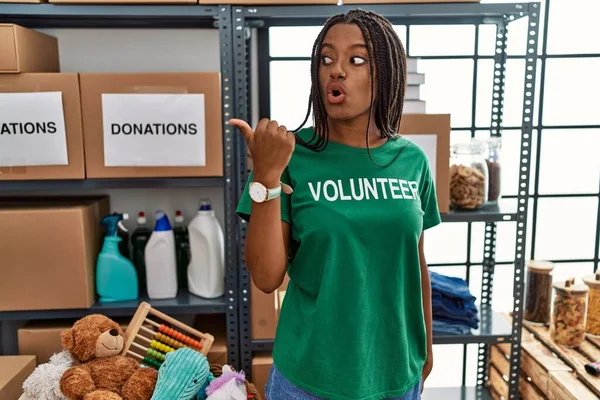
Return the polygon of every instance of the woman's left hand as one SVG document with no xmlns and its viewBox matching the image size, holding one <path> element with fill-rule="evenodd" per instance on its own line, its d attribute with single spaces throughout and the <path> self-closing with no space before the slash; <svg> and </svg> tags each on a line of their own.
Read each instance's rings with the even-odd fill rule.
<svg viewBox="0 0 600 400">
<path fill-rule="evenodd" d="M 431 352 L 428 352 L 427 358 L 424 366 L 423 368 L 422 377 L 421 394 L 423 391 L 424 385 L 426 380 L 430 374 L 432 370 L 433 366 L 433 356 Z"/>
</svg>

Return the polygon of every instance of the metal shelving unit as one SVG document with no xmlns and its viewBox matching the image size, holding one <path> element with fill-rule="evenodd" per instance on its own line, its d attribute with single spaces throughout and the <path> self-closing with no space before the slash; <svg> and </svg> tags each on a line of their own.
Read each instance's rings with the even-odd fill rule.
<svg viewBox="0 0 600 400">
<path fill-rule="evenodd" d="M 28 320 L 79 318 L 90 313 L 99 312 L 112 317 L 133 315 L 139 303 L 145 300 L 163 312 L 174 315 L 212 314 L 217 313 L 226 314 L 228 355 L 228 362 L 239 369 L 238 290 L 238 257 L 237 222 L 235 212 L 237 199 L 235 179 L 237 170 L 234 142 L 236 133 L 226 124 L 235 105 L 232 84 L 234 78 L 233 63 L 233 43 L 230 6 L 170 5 L 65 5 L 43 4 L 0 4 L 0 22 L 14 23 L 31 28 L 199 28 L 218 29 L 221 68 L 224 176 L 217 178 L 102 179 L 29 181 L 0 181 L 0 195 L 24 193 L 28 191 L 45 191 L 60 190 L 76 192 L 91 189 L 164 188 L 193 188 L 222 187 L 224 191 L 225 211 L 225 225 L 226 295 L 220 299 L 206 300 L 182 291 L 177 298 L 168 300 L 152 300 L 142 297 L 137 301 L 132 301 L 109 304 L 96 304 L 88 309 L 42 310 L 0 312 L 0 354 L 16 354 L 16 330 L 20 324 Z"/>
<path fill-rule="evenodd" d="M 469 243 L 471 236 L 471 222 L 485 222 L 484 255 L 482 274 L 482 291 L 480 295 L 480 329 L 468 335 L 435 335 L 435 344 L 465 344 L 474 344 L 478 344 L 477 387 L 462 387 L 425 390 L 424 399 L 491 399 L 486 387 L 489 367 L 489 345 L 500 342 L 511 343 L 509 386 L 509 400 L 518 399 L 518 382 L 520 363 L 520 345 L 522 325 L 522 313 L 526 228 L 528 207 L 533 109 L 536 78 L 537 49 L 540 13 L 540 3 L 489 4 L 459 3 L 453 4 L 400 4 L 355 6 L 370 9 L 384 15 L 394 24 L 412 25 L 437 24 L 494 24 L 496 28 L 494 66 L 491 123 L 489 127 L 492 136 L 502 136 L 502 123 L 508 28 L 511 22 L 524 17 L 529 17 L 526 41 L 524 92 L 521 137 L 518 195 L 509 201 L 503 201 L 498 207 L 469 212 L 452 212 L 442 215 L 444 223 L 465 222 L 469 224 Z M 331 15 L 350 10 L 354 6 L 280 6 L 232 7 L 234 36 L 237 117 L 248 119 L 250 114 L 248 51 L 256 51 L 248 39 L 249 28 L 259 29 L 258 52 L 264 56 L 268 43 L 260 33 L 272 26 L 320 25 Z M 496 222 L 516 221 L 513 317 L 512 323 L 507 322 L 504 317 L 491 310 L 495 266 Z M 272 349 L 273 340 L 252 340 L 250 317 L 250 277 L 244 264 L 243 249 L 246 225 L 242 220 L 239 224 L 240 251 L 239 290 L 241 367 L 250 375 L 253 352 Z M 247 179 L 244 140 L 238 140 L 238 192 Z M 268 98 L 259 98 L 262 118 L 268 116 Z M 268 88 L 268 73 L 259 67 L 259 77 L 266 80 L 259 85 Z M 477 129 L 474 125 L 470 130 L 473 136 Z"/>
</svg>

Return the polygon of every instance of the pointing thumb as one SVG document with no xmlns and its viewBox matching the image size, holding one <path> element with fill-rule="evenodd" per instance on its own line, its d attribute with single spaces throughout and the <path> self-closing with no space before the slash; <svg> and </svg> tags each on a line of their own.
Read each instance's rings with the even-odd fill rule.
<svg viewBox="0 0 600 400">
<path fill-rule="evenodd" d="M 236 118 L 228 120 L 228 124 L 238 128 L 244 137 L 247 143 L 251 141 L 254 135 L 254 132 L 250 126 L 246 121 L 239 119 L 234 119 Z"/>
</svg>

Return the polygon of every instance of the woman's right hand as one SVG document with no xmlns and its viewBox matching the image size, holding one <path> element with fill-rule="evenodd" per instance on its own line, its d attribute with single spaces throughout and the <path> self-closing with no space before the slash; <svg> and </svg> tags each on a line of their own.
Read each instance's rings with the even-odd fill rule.
<svg viewBox="0 0 600 400">
<path fill-rule="evenodd" d="M 295 135 L 287 130 L 285 126 L 281 126 L 275 121 L 267 119 L 261 119 L 254 131 L 247 122 L 239 119 L 231 119 L 228 123 L 233 126 L 237 127 L 241 132 L 245 139 L 252 158 L 254 179 L 266 185 L 274 183 L 278 184 L 284 171 L 290 160 L 295 148 Z"/>
</svg>

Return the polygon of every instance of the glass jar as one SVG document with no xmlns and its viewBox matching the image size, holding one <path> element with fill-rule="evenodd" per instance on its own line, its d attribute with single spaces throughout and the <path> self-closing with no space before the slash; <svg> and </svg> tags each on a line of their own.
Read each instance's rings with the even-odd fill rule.
<svg viewBox="0 0 600 400">
<path fill-rule="evenodd" d="M 502 143 L 500 137 L 492 137 L 484 142 L 485 150 L 485 156 L 488 169 L 489 177 L 488 199 L 487 203 L 496 206 L 501 197 L 501 149 Z"/>
<path fill-rule="evenodd" d="M 600 273 L 596 273 L 596 274 L 589 276 L 583 278 L 584 283 L 589 287 L 587 319 L 586 324 L 586 332 L 590 337 L 600 338 Z"/>
<path fill-rule="evenodd" d="M 550 323 L 552 292 L 552 284 L 554 264 L 546 261 L 532 260 L 527 264 L 526 287 L 526 298 L 523 318 L 531 323 L 538 325 L 545 325 Z"/>
<path fill-rule="evenodd" d="M 558 282 L 554 284 L 555 294 L 550 329 L 550 333 L 552 340 L 559 344 L 569 347 L 578 347 L 585 339 L 585 334 L 587 310 L 588 288 L 585 284 L 575 285 L 573 278 L 563 282 Z"/>
<path fill-rule="evenodd" d="M 484 156 L 484 146 L 474 140 L 470 142 L 454 144 L 451 148 L 450 169 L 450 203 L 453 208 L 471 210 L 477 209 L 484 205 L 487 201 L 488 193 L 488 170 L 486 160 Z"/>
</svg>

